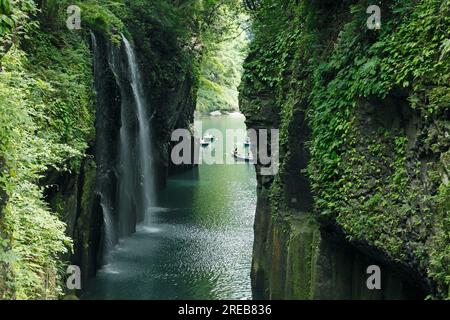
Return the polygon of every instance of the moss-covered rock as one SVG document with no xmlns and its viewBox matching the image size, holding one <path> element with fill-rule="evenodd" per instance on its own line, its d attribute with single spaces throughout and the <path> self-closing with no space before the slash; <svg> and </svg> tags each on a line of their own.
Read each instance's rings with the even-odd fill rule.
<svg viewBox="0 0 450 320">
<path fill-rule="evenodd" d="M 254 39 L 246 62 L 241 95 L 242 107 L 250 127 L 280 127 L 280 171 L 259 195 L 270 199 L 258 201 L 266 206 L 257 216 L 255 240 L 262 239 L 258 232 L 266 232 L 273 222 L 259 215 L 275 216 L 274 221 L 281 221 L 294 210 L 294 216 L 304 212 L 313 212 L 322 232 L 322 238 L 332 230 L 342 235 L 361 250 L 406 274 L 425 291 L 442 298 L 447 296 L 449 280 L 448 257 L 448 172 L 445 163 L 449 147 L 449 96 L 448 83 L 450 72 L 448 60 L 442 59 L 446 41 L 449 36 L 449 4 L 441 1 L 420 1 L 415 3 L 392 1 L 382 2 L 383 26 L 379 32 L 366 28 L 368 1 L 347 2 L 339 1 L 264 1 L 254 14 Z M 277 261 L 286 255 L 278 246 L 268 248 L 266 255 L 276 257 Z M 278 232 L 268 232 L 279 241 L 288 241 Z M 308 295 L 303 283 L 298 282 L 303 298 Z M 274 286 L 274 291 L 280 298 L 280 289 Z M 340 290 L 327 284 L 328 290 Z"/>
</svg>

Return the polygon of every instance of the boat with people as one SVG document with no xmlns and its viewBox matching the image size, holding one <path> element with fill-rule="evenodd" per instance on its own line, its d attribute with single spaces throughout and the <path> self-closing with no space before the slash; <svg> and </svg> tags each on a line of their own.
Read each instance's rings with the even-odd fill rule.
<svg viewBox="0 0 450 320">
<path fill-rule="evenodd" d="M 207 146 L 211 144 L 211 142 L 209 139 L 208 141 L 204 139 L 200 139 L 200 142 L 201 146 Z"/>
<path fill-rule="evenodd" d="M 231 153 L 235 160 L 249 162 L 253 161 L 253 157 L 250 153 L 246 156 L 245 156 L 241 154 L 236 152 L 233 152 Z"/>
<path fill-rule="evenodd" d="M 222 114 L 221 112 L 217 110 L 217 111 L 210 112 L 210 116 L 216 117 L 220 117 Z"/>
</svg>

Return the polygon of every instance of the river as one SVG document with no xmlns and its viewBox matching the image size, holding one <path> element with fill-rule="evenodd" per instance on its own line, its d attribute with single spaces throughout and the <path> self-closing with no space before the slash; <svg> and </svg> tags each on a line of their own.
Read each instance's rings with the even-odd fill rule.
<svg viewBox="0 0 450 320">
<path fill-rule="evenodd" d="M 156 204 L 148 214 L 144 223 L 137 226 L 137 232 L 126 238 L 121 239 L 110 254 L 107 265 L 100 269 L 84 291 L 83 299 L 252 299 L 252 293 L 250 279 L 253 239 L 253 226 L 256 203 L 256 179 L 253 165 L 244 163 L 239 165 L 221 164 L 212 165 L 200 164 L 197 168 L 170 177 L 164 190 L 157 191 Z M 208 153 L 223 143 L 234 145 L 237 141 L 227 141 L 225 129 L 245 129 L 244 116 L 237 114 L 201 118 L 203 132 L 211 128 L 219 130 L 224 137 L 217 136 L 212 145 L 202 148 L 200 152 Z M 237 143 L 241 153 L 245 150 L 242 143 Z M 231 157 L 223 146 L 224 157 Z"/>
</svg>

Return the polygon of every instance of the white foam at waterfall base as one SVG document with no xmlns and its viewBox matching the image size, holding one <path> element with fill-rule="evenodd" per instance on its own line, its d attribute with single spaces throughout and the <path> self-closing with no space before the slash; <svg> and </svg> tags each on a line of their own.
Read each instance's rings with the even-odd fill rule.
<svg viewBox="0 0 450 320">
<path fill-rule="evenodd" d="M 136 229 L 136 232 L 139 233 L 144 233 L 148 234 L 159 233 L 162 231 L 161 228 L 158 228 L 145 225 L 138 225 Z"/>
</svg>

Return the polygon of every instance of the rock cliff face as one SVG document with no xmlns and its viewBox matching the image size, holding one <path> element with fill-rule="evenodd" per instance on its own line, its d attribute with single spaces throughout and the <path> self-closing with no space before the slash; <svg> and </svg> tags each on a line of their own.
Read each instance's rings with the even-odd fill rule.
<svg viewBox="0 0 450 320">
<path fill-rule="evenodd" d="M 105 229 L 101 197 L 108 200 L 108 210 L 116 211 L 115 201 L 119 188 L 118 180 L 119 152 L 119 144 L 121 125 L 121 106 L 133 97 L 127 79 L 124 49 L 121 44 L 114 44 L 102 34 L 96 32 L 91 38 L 93 54 L 96 96 L 96 137 L 87 153 L 87 157 L 82 163 L 78 172 L 71 175 L 53 176 L 49 174 L 44 184 L 53 186 L 47 190 L 47 198 L 53 209 L 64 213 L 64 221 L 68 224 L 67 233 L 74 241 L 74 253 L 69 259 L 72 263 L 81 267 L 84 285 L 101 265 L 105 240 Z M 195 108 L 195 79 L 192 70 L 186 69 L 183 74 L 177 73 L 173 78 L 163 75 L 172 82 L 167 84 L 161 79 L 151 79 L 145 72 L 142 86 L 149 102 L 147 112 L 149 116 L 153 135 L 154 164 L 158 188 L 163 187 L 170 170 L 170 134 L 176 128 L 187 128 L 192 120 Z M 153 63 L 146 61 L 149 53 L 137 46 L 138 58 L 144 69 Z M 135 110 L 128 110 L 127 117 L 131 127 L 137 128 Z M 133 232 L 135 223 L 140 218 L 129 212 L 130 228 L 127 233 Z M 155 51 L 151 54 L 163 54 Z"/>
<path fill-rule="evenodd" d="M 298 111 L 293 117 L 288 138 L 289 148 L 289 156 L 281 155 L 282 165 L 285 169 L 275 177 L 260 175 L 261 165 L 256 165 L 258 184 L 257 195 L 258 197 L 255 222 L 255 235 L 251 276 L 256 295 L 268 299 L 421 299 L 425 297 L 425 291 L 415 281 L 417 276 L 402 273 L 402 268 L 371 248 L 358 248 L 347 241 L 342 233 L 333 225 L 321 224 L 313 213 L 313 199 L 308 177 L 297 174 L 306 168 L 309 157 L 305 143 L 310 136 L 304 113 Z M 279 117 L 271 107 L 276 105 L 266 96 L 245 96 L 244 103 L 261 104 L 261 111 L 257 113 L 246 113 L 248 128 L 279 128 Z M 368 277 L 367 268 L 372 265 L 377 265 L 382 269 L 381 290 L 368 290 L 366 283 Z M 273 197 L 274 179 L 283 181 L 283 188 L 279 197 Z"/>
<path fill-rule="evenodd" d="M 441 62 L 439 46 L 448 34 L 442 35 L 437 26 L 449 19 L 442 14 L 450 9 L 439 1 L 424 1 L 414 8 L 391 2 L 382 7 L 384 27 L 379 31 L 367 30 L 366 2 L 326 1 L 272 1 L 272 5 L 262 4 L 254 13 L 254 40 L 246 64 L 240 99 L 249 128 L 280 128 L 280 171 L 275 177 L 258 176 L 258 201 L 255 225 L 255 240 L 252 276 L 254 286 L 268 298 L 357 298 L 424 298 L 427 294 L 445 298 L 448 294 L 448 240 L 449 195 L 447 158 L 449 150 L 448 130 L 449 126 L 448 87 L 449 65 Z M 382 290 L 367 290 L 367 267 L 373 264 L 380 266 L 382 275 Z M 404 65 L 408 59 L 428 61 L 419 73 L 413 73 L 414 65 Z M 425 33 L 429 39 L 436 35 L 436 44 L 430 45 L 424 38 Z M 411 42 L 421 47 L 420 51 L 411 50 Z M 437 25 L 431 24 L 432 15 L 438 16 Z M 425 31 L 419 26 L 424 23 L 431 26 Z M 426 59 L 422 54 L 422 50 L 430 50 Z M 273 15 L 281 18 L 274 22 Z"/>
<path fill-rule="evenodd" d="M 98 206 L 98 200 L 95 196 L 96 165 L 92 155 L 82 161 L 78 173 L 61 175 L 59 174 L 48 174 L 43 184 L 53 186 L 47 189 L 46 196 L 49 203 L 53 210 L 63 213 L 62 219 L 67 225 L 66 234 L 73 239 L 74 246 L 73 252 L 68 254 L 65 259 L 73 264 L 81 267 L 84 284 L 88 277 L 94 274 L 100 262 L 101 244 L 101 231 L 103 218 L 101 209 Z"/>
<path fill-rule="evenodd" d="M 197 26 L 197 16 L 186 13 L 199 11 L 195 4 L 187 8 L 180 1 L 155 1 L 84 1 L 77 4 L 82 8 L 82 29 L 69 30 L 66 23 L 69 1 L 15 1 L 12 13 L 16 28 L 2 28 L 2 34 L 6 32 L 6 50 L 1 54 L 0 105 L 0 298 L 39 299 L 53 299 L 59 297 L 63 288 L 65 265 L 69 262 L 81 266 L 84 285 L 102 263 L 105 232 L 104 212 L 117 207 L 118 190 L 119 144 L 121 125 L 127 125 L 130 160 L 127 165 L 138 167 L 129 178 L 135 186 L 141 182 L 140 175 L 148 157 L 137 157 L 139 147 L 145 146 L 147 156 L 150 143 L 140 144 L 135 140 L 153 140 L 152 153 L 158 186 L 162 186 L 170 170 L 169 163 L 170 134 L 174 128 L 187 128 L 193 118 L 197 87 L 197 60 L 199 53 L 192 43 Z M 128 200 L 128 210 L 115 210 L 125 214 L 129 224 L 120 226 L 120 235 L 129 235 L 133 230 L 142 210 Z M 131 83 L 141 85 L 139 100 L 134 96 L 136 90 Z M 67 251 L 73 239 L 73 253 Z M 135 78 L 137 68 L 142 75 Z"/>
</svg>

